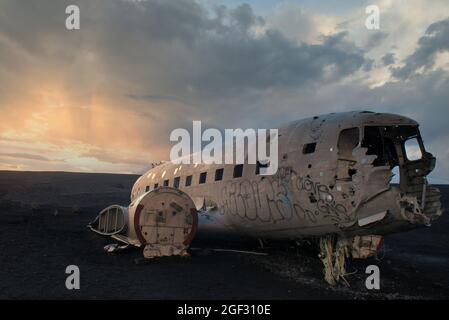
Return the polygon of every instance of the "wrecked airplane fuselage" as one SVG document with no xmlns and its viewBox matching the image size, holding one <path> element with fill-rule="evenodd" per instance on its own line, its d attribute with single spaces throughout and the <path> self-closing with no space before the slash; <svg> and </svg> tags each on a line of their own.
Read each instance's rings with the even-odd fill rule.
<svg viewBox="0 0 449 320">
<path fill-rule="evenodd" d="M 177 165 L 167 162 L 153 168 L 139 178 L 132 189 L 131 198 L 132 204 L 138 199 L 160 189 L 161 185 L 169 186 L 188 195 L 199 211 L 199 231 L 209 230 L 239 233 L 261 239 L 296 240 L 307 238 L 326 239 L 325 249 L 331 245 L 333 254 L 338 245 L 328 237 L 344 240 L 345 245 L 351 247 L 355 257 L 365 257 L 381 243 L 380 236 L 420 226 L 429 226 L 442 212 L 439 190 L 428 184 L 426 178 L 435 167 L 435 157 L 425 150 L 416 121 L 398 115 L 358 111 L 324 115 L 293 122 L 279 129 L 279 169 L 275 175 L 263 176 L 258 174 L 260 165 L 245 164 L 239 168 L 239 176 L 235 174 L 237 165 L 203 165 Z M 130 233 L 127 243 L 142 244 L 142 240 Z M 393 172 L 399 172 L 399 184 L 392 184 Z M 218 182 L 216 170 L 224 170 Z M 204 180 L 198 181 L 201 173 Z"/>
</svg>

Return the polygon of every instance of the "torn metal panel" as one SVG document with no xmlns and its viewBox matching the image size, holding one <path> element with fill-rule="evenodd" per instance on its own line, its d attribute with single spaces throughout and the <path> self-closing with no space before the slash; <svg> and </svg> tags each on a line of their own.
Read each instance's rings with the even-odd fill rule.
<svg viewBox="0 0 449 320">
<path fill-rule="evenodd" d="M 362 227 L 378 221 L 379 221 L 386 217 L 387 211 L 383 211 L 360 219 L 358 221 L 358 225 Z"/>
<path fill-rule="evenodd" d="M 192 200 L 194 201 L 195 207 L 198 210 L 204 210 L 206 208 L 205 201 L 205 197 L 203 196 L 201 197 L 193 197 Z"/>
<path fill-rule="evenodd" d="M 104 251 L 108 253 L 110 253 L 119 252 L 124 250 L 128 248 L 130 246 L 126 244 L 124 245 L 119 245 L 115 243 L 112 244 L 109 244 L 104 247 Z"/>
</svg>

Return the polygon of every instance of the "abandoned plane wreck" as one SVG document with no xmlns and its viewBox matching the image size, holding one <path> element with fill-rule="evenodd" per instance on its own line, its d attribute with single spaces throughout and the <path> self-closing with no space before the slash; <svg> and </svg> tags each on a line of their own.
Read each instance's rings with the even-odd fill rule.
<svg viewBox="0 0 449 320">
<path fill-rule="evenodd" d="M 126 207 L 114 205 L 103 210 L 89 226 L 92 231 L 112 238 L 124 244 L 109 249 L 113 250 L 131 245 L 143 247 L 145 257 L 176 255 L 187 255 L 188 246 L 198 231 L 233 232 L 253 237 L 261 241 L 282 240 L 299 242 L 303 240 L 314 241 L 319 247 L 327 283 L 334 284 L 345 276 L 345 258 L 365 258 L 375 255 L 381 246 L 384 235 L 429 225 L 442 214 L 439 190 L 427 183 L 427 176 L 435 167 L 435 157 L 425 149 L 416 121 L 403 116 L 365 111 L 357 111 L 324 115 L 292 122 L 279 129 L 279 167 L 275 175 L 259 175 L 260 164 L 190 165 L 166 162 L 152 168 L 138 179 L 132 188 L 130 205 Z M 392 183 L 392 176 L 398 175 L 398 183 Z"/>
</svg>

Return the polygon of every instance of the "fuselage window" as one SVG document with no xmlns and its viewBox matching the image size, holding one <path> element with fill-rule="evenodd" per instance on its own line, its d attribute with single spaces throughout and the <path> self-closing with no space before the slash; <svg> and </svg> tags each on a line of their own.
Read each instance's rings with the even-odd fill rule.
<svg viewBox="0 0 449 320">
<path fill-rule="evenodd" d="M 234 166 L 233 177 L 236 178 L 242 177 L 243 173 L 243 164 L 239 164 Z"/>
<path fill-rule="evenodd" d="M 175 188 L 179 188 L 180 182 L 180 177 L 176 177 L 174 178 L 173 187 Z"/>
<path fill-rule="evenodd" d="M 260 168 L 268 168 L 270 163 L 268 162 L 264 164 L 260 163 L 262 162 L 257 161 L 256 166 L 255 174 L 258 175 L 260 174 Z"/>
<path fill-rule="evenodd" d="M 414 137 L 404 142 L 405 155 L 409 161 L 414 161 L 418 160 L 422 158 L 422 152 L 418 141 L 416 137 Z"/>
<path fill-rule="evenodd" d="M 207 172 L 202 172 L 199 177 L 199 184 L 204 184 L 206 182 L 207 176 Z"/>
<path fill-rule="evenodd" d="M 164 180 L 163 185 L 165 186 L 169 186 L 169 180 L 167 179 L 168 180 Z"/>
<path fill-rule="evenodd" d="M 192 175 L 190 175 L 186 177 L 185 186 L 187 187 L 191 185 L 192 179 Z"/>
<path fill-rule="evenodd" d="M 355 160 L 352 154 L 354 148 L 359 144 L 359 128 L 355 127 L 353 128 L 345 129 L 340 132 L 337 146 L 338 148 L 338 153 L 339 159 L 351 161 Z"/>
<path fill-rule="evenodd" d="M 303 146 L 303 154 L 310 154 L 315 152 L 316 147 L 316 143 L 308 143 Z"/>
<path fill-rule="evenodd" d="M 158 183 L 155 183 L 154 185 L 154 189 L 158 188 Z"/>
<path fill-rule="evenodd" d="M 400 162 L 397 154 L 394 140 L 400 140 L 403 134 L 401 129 L 391 126 L 366 126 L 364 129 L 364 137 L 361 146 L 367 148 L 366 155 L 375 155 L 377 156 L 372 163 L 374 167 L 381 166 L 389 166 L 392 168 Z"/>
<path fill-rule="evenodd" d="M 222 168 L 218 169 L 215 172 L 215 181 L 221 181 L 223 178 L 224 169 Z"/>
<path fill-rule="evenodd" d="M 358 172 L 355 166 L 358 160 L 353 156 L 353 151 L 359 144 L 360 135 L 359 128 L 355 127 L 351 128 L 345 129 L 340 132 L 337 144 L 338 153 L 337 170 L 337 179 L 345 181 L 352 181 L 352 176 Z"/>
</svg>

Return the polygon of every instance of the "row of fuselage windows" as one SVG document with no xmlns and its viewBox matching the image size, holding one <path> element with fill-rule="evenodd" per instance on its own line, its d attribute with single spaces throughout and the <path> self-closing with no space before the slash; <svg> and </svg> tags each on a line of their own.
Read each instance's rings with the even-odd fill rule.
<svg viewBox="0 0 449 320">
<path fill-rule="evenodd" d="M 243 168 L 244 168 L 243 164 L 239 164 L 234 166 L 233 171 L 233 178 L 239 178 L 243 176 Z M 219 181 L 223 180 L 224 172 L 224 168 L 220 168 L 215 170 L 214 181 Z M 198 184 L 205 184 L 207 181 L 207 179 L 208 171 L 200 173 L 198 180 Z M 185 177 L 184 186 L 188 187 L 192 185 L 193 175 L 189 175 Z M 180 176 L 173 178 L 172 187 L 176 188 L 180 187 L 181 180 Z M 160 186 L 170 186 L 170 180 L 164 180 L 162 184 L 156 183 L 152 186 L 154 190 Z M 257 165 L 256 170 L 256 174 L 259 174 L 259 165 Z M 145 190 L 147 193 L 150 189 L 150 186 L 146 186 Z"/>
<path fill-rule="evenodd" d="M 302 154 L 310 154 L 315 152 L 316 148 L 316 143 L 309 143 L 303 145 Z M 233 178 L 239 178 L 243 176 L 243 164 L 239 164 L 234 166 L 233 173 Z M 214 181 L 222 181 L 224 173 L 224 168 L 220 168 L 215 170 L 215 174 Z M 205 184 L 207 179 L 207 172 L 200 173 L 198 183 L 201 184 Z M 268 163 L 264 165 L 259 162 L 257 162 L 255 175 L 259 175 L 261 167 L 268 167 Z M 185 182 L 185 187 L 188 187 L 192 185 L 192 175 L 188 175 L 190 176 L 186 176 Z M 172 187 L 176 188 L 180 187 L 180 176 L 174 178 Z M 164 180 L 162 185 L 168 187 L 170 184 L 170 180 Z M 159 188 L 159 183 L 154 183 L 153 189 Z M 147 193 L 150 189 L 150 186 L 146 186 L 145 190 Z"/>
</svg>

